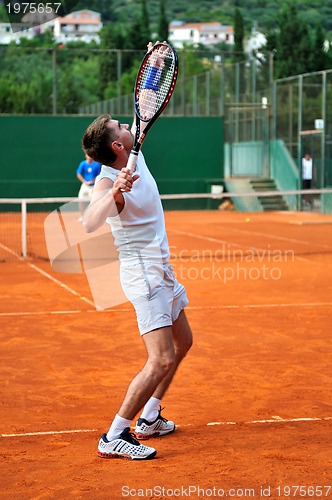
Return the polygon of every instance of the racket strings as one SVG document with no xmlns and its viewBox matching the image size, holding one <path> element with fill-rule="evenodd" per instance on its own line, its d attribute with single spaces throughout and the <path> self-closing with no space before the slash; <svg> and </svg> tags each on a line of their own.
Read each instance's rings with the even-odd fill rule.
<svg viewBox="0 0 332 500">
<path fill-rule="evenodd" d="M 148 77 L 150 65 L 147 60 L 147 63 L 142 69 L 137 89 L 136 97 L 139 114 L 142 119 L 151 119 L 160 109 L 164 105 L 168 98 L 173 85 L 174 85 L 175 63 L 174 59 L 171 55 L 165 57 L 164 68 L 161 70 L 159 88 L 157 91 L 147 88 L 143 88 Z"/>
</svg>

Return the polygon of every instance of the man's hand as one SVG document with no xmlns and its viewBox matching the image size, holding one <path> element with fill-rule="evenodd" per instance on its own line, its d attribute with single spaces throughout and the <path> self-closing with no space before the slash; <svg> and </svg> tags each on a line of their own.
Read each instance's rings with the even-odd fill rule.
<svg viewBox="0 0 332 500">
<path fill-rule="evenodd" d="M 159 89 L 161 74 L 165 63 L 164 61 L 166 56 L 169 51 L 169 48 L 165 46 L 161 46 L 156 50 L 154 50 L 150 56 L 149 61 L 150 64 L 145 81 L 140 92 L 139 103 L 142 118 L 145 120 L 151 119 L 155 113 L 156 107 L 156 93 Z M 154 47 L 151 41 L 147 46 L 149 52 Z M 159 44 L 158 40 L 155 44 Z"/>
<path fill-rule="evenodd" d="M 152 53 L 149 61 L 151 66 L 157 67 L 158 69 L 162 70 L 164 66 L 164 60 L 166 56 L 169 51 L 169 47 L 163 46 L 156 50 Z M 147 45 L 148 51 L 152 49 L 154 47 L 153 46 L 152 42 L 149 42 L 148 47 Z M 161 42 L 157 41 L 155 45 Z M 168 42 L 164 42 L 162 43 L 166 43 Z"/>
<path fill-rule="evenodd" d="M 112 188 L 112 192 L 114 199 L 117 203 L 123 203 L 123 199 L 122 192 L 130 192 L 132 188 L 134 182 L 139 178 L 138 174 L 133 175 L 128 168 L 124 167 L 117 175 Z"/>
</svg>

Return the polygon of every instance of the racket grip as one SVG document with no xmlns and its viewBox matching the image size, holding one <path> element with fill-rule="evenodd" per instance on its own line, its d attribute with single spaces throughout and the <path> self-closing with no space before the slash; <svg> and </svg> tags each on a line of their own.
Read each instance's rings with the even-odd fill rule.
<svg viewBox="0 0 332 500">
<path fill-rule="evenodd" d="M 128 161 L 126 167 L 126 168 L 130 169 L 131 174 L 135 169 L 138 157 L 138 152 L 134 150 L 131 150 Z"/>
</svg>

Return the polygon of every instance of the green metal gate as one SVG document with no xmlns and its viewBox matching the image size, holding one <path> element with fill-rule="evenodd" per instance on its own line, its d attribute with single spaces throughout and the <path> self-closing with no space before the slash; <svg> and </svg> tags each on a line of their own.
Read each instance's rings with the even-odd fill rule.
<svg viewBox="0 0 332 500">
<path fill-rule="evenodd" d="M 225 138 L 228 145 L 227 150 L 229 170 L 230 177 L 261 177 L 268 178 L 270 173 L 269 164 L 270 111 L 269 106 L 266 103 L 262 104 L 237 104 L 226 106 Z"/>
</svg>

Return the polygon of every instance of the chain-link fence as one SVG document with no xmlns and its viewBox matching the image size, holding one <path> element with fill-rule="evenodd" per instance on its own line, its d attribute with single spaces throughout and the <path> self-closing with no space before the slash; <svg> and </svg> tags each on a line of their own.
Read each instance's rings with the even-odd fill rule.
<svg viewBox="0 0 332 500">
<path fill-rule="evenodd" d="M 308 151 L 313 158 L 315 167 L 313 181 L 316 188 L 332 185 L 332 92 L 332 70 L 313 73 L 300 75 L 275 81 L 274 86 L 274 95 L 273 104 L 274 110 L 273 137 L 283 140 L 300 169 L 302 156 Z"/>
<path fill-rule="evenodd" d="M 248 141 L 267 141 L 271 138 L 283 140 L 293 158 L 299 166 L 305 150 L 309 150 L 314 158 L 316 167 L 314 186 L 320 188 L 332 184 L 332 105 L 332 70 L 296 76 L 273 81 L 273 55 L 260 61 L 253 57 L 236 63 L 232 62 L 233 55 L 229 52 L 213 50 L 178 50 L 179 60 L 179 75 L 175 92 L 165 112 L 166 116 L 225 116 L 225 143 Z M 12 114 L 95 115 L 106 112 L 115 115 L 124 116 L 133 114 L 133 89 L 138 67 L 143 56 L 144 51 L 112 50 L 88 47 L 80 48 L 54 48 L 10 46 L 0 46 L 0 114 Z"/>
<path fill-rule="evenodd" d="M 101 112 L 108 112 L 120 115 L 132 114 L 132 92 L 138 67 L 144 53 L 140 51 L 112 50 L 105 50 L 97 48 L 40 48 L 9 46 L 0 46 L 0 113 L 21 114 L 97 114 Z M 179 77 L 174 95 L 165 113 L 169 115 L 188 116 L 223 116 L 226 103 L 237 102 L 259 102 L 262 95 L 267 95 L 272 82 L 270 67 L 270 61 L 259 62 L 255 59 L 233 63 L 231 54 L 217 51 L 179 50 Z"/>
</svg>

